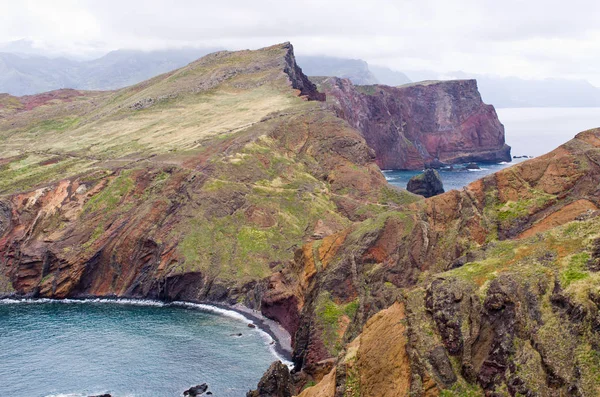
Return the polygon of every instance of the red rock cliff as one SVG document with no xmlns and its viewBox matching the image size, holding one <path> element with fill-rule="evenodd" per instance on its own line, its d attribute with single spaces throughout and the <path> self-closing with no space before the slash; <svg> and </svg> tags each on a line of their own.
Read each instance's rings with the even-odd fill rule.
<svg viewBox="0 0 600 397">
<path fill-rule="evenodd" d="M 451 164 L 474 161 L 510 161 L 510 147 L 505 144 L 504 128 L 498 119 L 494 107 L 483 103 L 475 80 L 433 81 L 417 83 L 394 87 L 380 85 L 368 86 L 354 86 L 349 80 L 332 77 L 321 82 L 321 87 L 336 106 L 339 114 L 362 133 L 367 142 L 376 152 L 378 166 L 384 169 L 421 169 L 429 165 Z"/>
</svg>

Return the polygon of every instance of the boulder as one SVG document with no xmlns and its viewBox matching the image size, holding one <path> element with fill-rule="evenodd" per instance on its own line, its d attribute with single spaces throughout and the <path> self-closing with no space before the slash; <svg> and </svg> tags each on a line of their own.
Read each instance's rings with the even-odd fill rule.
<svg viewBox="0 0 600 397">
<path fill-rule="evenodd" d="M 183 395 L 193 397 L 198 396 L 203 394 L 207 391 L 208 387 L 207 383 L 202 383 L 204 384 L 194 386 L 184 392 Z"/>
<path fill-rule="evenodd" d="M 407 190 L 411 192 L 428 198 L 439 194 L 444 193 L 443 183 L 439 174 L 436 170 L 431 169 L 427 169 L 421 174 L 415 176 L 410 179 L 407 186 Z"/>
<path fill-rule="evenodd" d="M 289 368 L 280 361 L 277 361 L 272 363 L 268 370 L 263 376 L 259 382 L 256 390 L 250 391 L 247 393 L 247 397 L 290 397 L 293 395 L 292 386 L 292 380 Z"/>
</svg>

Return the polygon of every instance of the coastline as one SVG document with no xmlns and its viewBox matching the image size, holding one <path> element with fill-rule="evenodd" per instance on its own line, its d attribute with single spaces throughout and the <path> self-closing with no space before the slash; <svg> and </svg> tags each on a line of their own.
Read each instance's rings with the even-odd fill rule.
<svg viewBox="0 0 600 397">
<path fill-rule="evenodd" d="M 223 303 L 204 301 L 164 301 L 139 298 L 119 297 L 85 296 L 61 299 L 37 298 L 9 294 L 0 296 L 0 303 L 16 304 L 23 303 L 64 303 L 68 304 L 87 303 L 97 303 L 134 305 L 166 307 L 171 306 L 176 306 L 209 312 L 234 318 L 247 324 L 254 324 L 256 330 L 262 333 L 270 339 L 268 347 L 276 358 L 291 367 L 292 361 L 291 335 L 278 323 L 265 317 L 259 312 L 241 305 L 228 305 Z"/>
</svg>

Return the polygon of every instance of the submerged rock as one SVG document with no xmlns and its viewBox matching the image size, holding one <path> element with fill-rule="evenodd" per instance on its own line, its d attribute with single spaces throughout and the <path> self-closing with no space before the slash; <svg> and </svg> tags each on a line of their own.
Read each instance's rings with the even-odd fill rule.
<svg viewBox="0 0 600 397">
<path fill-rule="evenodd" d="M 272 363 L 268 370 L 263 376 L 259 382 L 256 390 L 249 391 L 246 396 L 249 397 L 290 397 L 293 395 L 292 388 L 292 380 L 289 368 L 280 361 L 277 361 Z"/>
<path fill-rule="evenodd" d="M 208 389 L 208 385 L 206 383 L 202 383 L 204 384 L 194 386 L 184 392 L 183 395 L 193 397 L 201 395 L 205 393 Z"/>
<path fill-rule="evenodd" d="M 436 170 L 428 169 L 423 173 L 415 176 L 410 179 L 407 186 L 407 190 L 411 192 L 428 198 L 439 194 L 444 193 L 443 183 L 439 174 Z"/>
</svg>

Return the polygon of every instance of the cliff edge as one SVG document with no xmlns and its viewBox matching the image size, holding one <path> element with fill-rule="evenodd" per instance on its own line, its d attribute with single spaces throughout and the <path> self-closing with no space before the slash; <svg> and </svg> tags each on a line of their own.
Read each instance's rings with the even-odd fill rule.
<svg viewBox="0 0 600 397">
<path fill-rule="evenodd" d="M 511 161 L 510 147 L 505 144 L 504 128 L 498 119 L 494 107 L 483 103 L 475 80 L 429 81 L 393 87 L 383 85 L 355 86 L 348 80 L 333 77 L 320 80 L 320 88 L 324 90 L 337 109 L 339 115 L 361 132 L 370 147 L 376 151 L 376 163 L 383 169 L 415 169 L 475 161 L 492 162 Z"/>
</svg>

